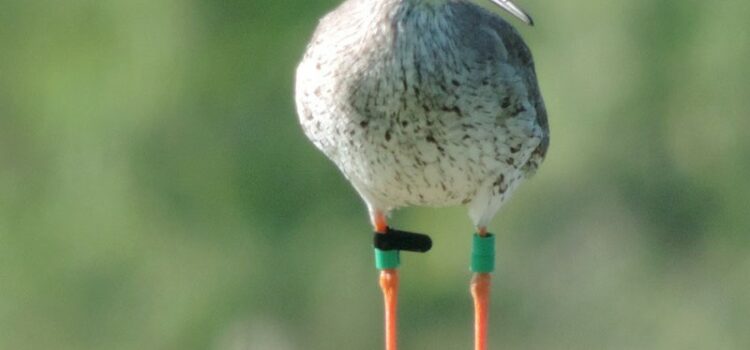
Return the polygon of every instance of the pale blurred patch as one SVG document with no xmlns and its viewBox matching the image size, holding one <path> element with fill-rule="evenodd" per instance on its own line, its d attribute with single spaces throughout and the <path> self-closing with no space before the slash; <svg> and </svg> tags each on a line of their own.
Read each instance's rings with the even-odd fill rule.
<svg viewBox="0 0 750 350">
<path fill-rule="evenodd" d="M 276 322 L 266 319 L 261 318 L 251 320 L 234 322 L 224 329 L 211 348 L 214 350 L 257 350 L 267 349 L 282 350 L 288 350 L 303 349 L 294 345 L 290 332 L 284 330 L 282 323 Z"/>
</svg>

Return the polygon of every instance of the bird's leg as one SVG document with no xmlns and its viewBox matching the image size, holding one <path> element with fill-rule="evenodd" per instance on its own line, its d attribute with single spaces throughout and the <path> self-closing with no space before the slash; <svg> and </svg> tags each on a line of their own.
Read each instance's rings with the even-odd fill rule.
<svg viewBox="0 0 750 350">
<path fill-rule="evenodd" d="M 381 271 L 380 276 L 380 285 L 383 292 L 385 307 L 385 338 L 386 350 L 397 350 L 397 295 L 399 283 L 399 278 L 397 269 L 386 269 Z"/>
<path fill-rule="evenodd" d="M 489 308 L 491 277 L 490 273 L 494 267 L 494 240 L 492 235 L 487 232 L 486 227 L 479 227 L 477 234 L 474 239 L 472 258 L 472 271 L 474 271 L 470 286 L 470 290 L 474 301 L 475 323 L 474 321 L 475 333 L 475 350 L 487 350 L 487 335 Z"/>
<path fill-rule="evenodd" d="M 471 291 L 474 301 L 475 323 L 475 350 L 487 350 L 487 330 L 488 322 L 489 300 L 491 277 L 490 273 L 474 273 L 471 283 Z"/>
<path fill-rule="evenodd" d="M 381 269 L 379 283 L 383 293 L 384 298 L 385 322 L 385 346 L 386 350 L 397 350 L 397 296 L 399 284 L 399 279 L 398 272 L 396 268 Z M 385 235 L 388 231 L 387 220 L 383 212 L 376 210 L 371 212 L 371 219 L 376 233 Z"/>
</svg>

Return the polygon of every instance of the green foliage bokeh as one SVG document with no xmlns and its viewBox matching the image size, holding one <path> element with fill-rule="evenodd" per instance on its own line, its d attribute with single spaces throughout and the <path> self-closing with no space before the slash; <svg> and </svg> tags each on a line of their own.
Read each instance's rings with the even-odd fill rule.
<svg viewBox="0 0 750 350">
<path fill-rule="evenodd" d="M 373 262 L 365 206 L 335 168 L 305 138 L 298 125 L 293 102 L 293 72 L 319 17 L 338 3 L 334 0 L 175 1 L 71 0 L 66 1 L 0 0 L 0 349 L 372 349 L 381 348 L 381 302 Z M 746 349 L 750 347 L 750 241 L 747 234 L 750 227 L 750 137 L 750 67 L 750 2 L 741 0 L 710 2 L 692 0 L 572 1 L 517 0 L 534 15 L 537 27 L 519 27 L 533 51 L 550 118 L 552 139 L 549 157 L 535 178 L 523 186 L 490 227 L 497 234 L 498 265 L 493 292 L 491 343 L 499 348 L 532 349 Z M 471 226 L 463 208 L 399 210 L 392 219 L 400 227 L 432 234 L 436 244 L 431 254 L 403 257 L 400 341 L 405 349 L 466 349 L 471 345 L 471 314 L 467 271 Z"/>
</svg>

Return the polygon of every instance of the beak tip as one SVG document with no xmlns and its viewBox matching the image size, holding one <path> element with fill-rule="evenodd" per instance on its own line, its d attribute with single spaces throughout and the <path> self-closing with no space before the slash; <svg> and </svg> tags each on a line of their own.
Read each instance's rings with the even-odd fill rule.
<svg viewBox="0 0 750 350">
<path fill-rule="evenodd" d="M 532 18 L 524 11 L 510 0 L 491 0 L 491 1 L 522 21 L 523 22 L 530 26 L 534 26 L 534 22 Z"/>
</svg>

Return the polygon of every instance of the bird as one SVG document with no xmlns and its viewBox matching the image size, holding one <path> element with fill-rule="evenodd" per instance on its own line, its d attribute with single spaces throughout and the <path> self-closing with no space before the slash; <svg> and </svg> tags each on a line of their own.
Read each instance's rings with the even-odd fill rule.
<svg viewBox="0 0 750 350">
<path fill-rule="evenodd" d="M 465 205 L 475 230 L 474 235 L 480 239 L 490 237 L 487 226 L 518 186 L 535 173 L 547 154 L 549 139 L 547 113 L 540 90 L 531 52 L 517 30 L 499 15 L 469 0 L 346 0 L 320 20 L 296 70 L 295 97 L 299 123 L 307 138 L 334 163 L 364 201 L 376 234 L 388 235 L 393 230 L 388 225 L 389 214 L 398 208 L 418 206 L 433 207 Z M 490 273 L 483 270 L 473 274 L 470 285 L 475 311 L 474 333 L 476 350 L 486 350 Z M 385 349 L 397 350 L 396 311 L 399 276 L 396 267 L 381 269 L 379 279 L 385 302 Z M 526 24 L 533 25 L 531 17 L 511 0 L 489 0 Z"/>
</svg>

